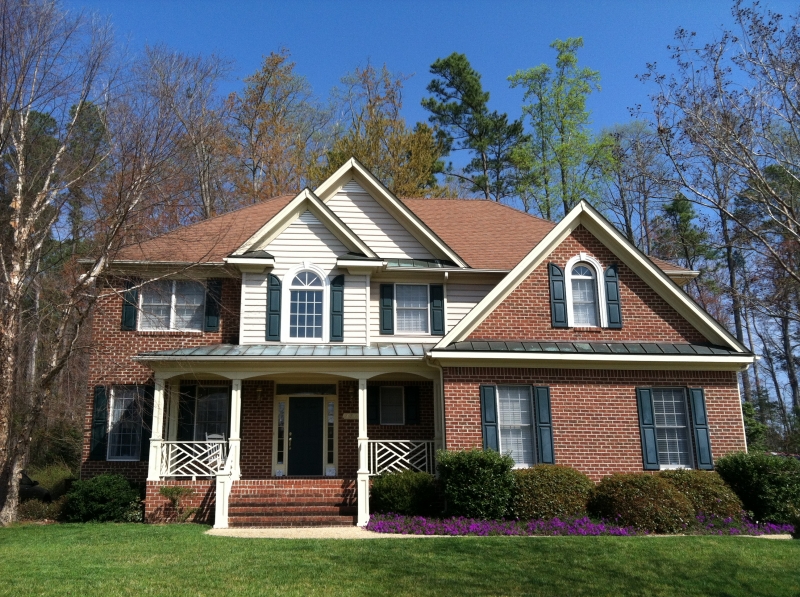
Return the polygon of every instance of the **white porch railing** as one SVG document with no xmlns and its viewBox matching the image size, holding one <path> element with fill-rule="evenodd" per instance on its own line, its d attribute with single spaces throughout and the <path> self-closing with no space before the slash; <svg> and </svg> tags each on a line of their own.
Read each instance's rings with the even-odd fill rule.
<svg viewBox="0 0 800 597">
<path fill-rule="evenodd" d="M 189 477 L 214 476 L 224 468 L 227 452 L 227 443 L 223 441 L 162 441 L 161 446 L 161 466 L 160 477 Z"/>
<path fill-rule="evenodd" d="M 376 475 L 389 472 L 399 472 L 405 470 L 410 470 L 426 472 L 433 474 L 435 470 L 435 441 L 401 440 L 368 440 L 368 459 L 369 475 Z"/>
</svg>

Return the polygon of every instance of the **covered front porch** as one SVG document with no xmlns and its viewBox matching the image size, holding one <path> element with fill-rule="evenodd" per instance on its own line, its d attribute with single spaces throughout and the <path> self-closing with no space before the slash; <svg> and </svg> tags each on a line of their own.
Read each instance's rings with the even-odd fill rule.
<svg viewBox="0 0 800 597">
<path fill-rule="evenodd" d="M 139 356 L 154 370 L 155 382 L 151 444 L 148 473 L 148 514 L 157 511 L 157 487 L 166 484 L 193 484 L 206 489 L 206 508 L 213 501 L 214 527 L 346 523 L 348 517 L 363 526 L 369 519 L 369 480 L 372 475 L 408 469 L 431 472 L 435 470 L 435 451 L 443 446 L 443 408 L 440 369 L 425 363 L 425 347 L 412 345 L 393 350 L 375 348 L 375 354 L 361 354 L 336 356 L 297 355 L 293 358 L 254 358 L 240 347 L 230 347 L 221 355 L 224 345 L 185 355 L 173 350 Z"/>
</svg>

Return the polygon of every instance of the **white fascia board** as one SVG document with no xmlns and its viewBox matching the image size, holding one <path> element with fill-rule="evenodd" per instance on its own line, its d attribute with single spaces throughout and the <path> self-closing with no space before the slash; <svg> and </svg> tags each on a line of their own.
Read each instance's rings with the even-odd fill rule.
<svg viewBox="0 0 800 597">
<path fill-rule="evenodd" d="M 236 266 L 241 272 L 250 273 L 263 273 L 268 268 L 273 268 L 275 264 L 274 258 L 264 259 L 240 257 L 228 257 L 223 260 L 228 264 Z"/>
<path fill-rule="evenodd" d="M 754 355 L 696 355 L 692 356 L 674 355 L 627 355 L 572 353 L 484 352 L 441 350 L 434 349 L 428 354 L 442 366 L 488 366 L 493 367 L 504 366 L 523 367 L 527 366 L 538 367 L 571 368 L 649 369 L 694 370 L 724 370 L 741 371 L 746 370 L 755 359 Z"/>
<path fill-rule="evenodd" d="M 309 211 L 313 214 L 351 251 L 362 253 L 369 257 L 377 256 L 355 233 L 312 192 L 306 188 L 300 193 L 236 250 L 231 256 L 237 257 L 242 255 L 257 243 L 267 244 L 273 240 L 305 211 Z"/>
<path fill-rule="evenodd" d="M 582 201 L 535 246 L 505 278 L 436 345 L 435 349 L 440 349 L 465 338 L 537 267 L 547 258 L 550 254 L 573 230 L 582 225 L 625 263 L 635 274 L 641 278 L 660 296 L 710 340 L 742 353 L 749 352 L 729 332 L 698 305 L 660 269 L 626 239 L 592 207 L 586 201 Z"/>
<path fill-rule="evenodd" d="M 351 179 L 355 179 L 410 233 L 428 249 L 440 258 L 449 259 L 462 268 L 469 268 L 467 264 L 411 210 L 391 193 L 375 176 L 354 158 L 351 158 L 315 190 L 316 195 L 325 203 L 343 186 Z"/>
</svg>

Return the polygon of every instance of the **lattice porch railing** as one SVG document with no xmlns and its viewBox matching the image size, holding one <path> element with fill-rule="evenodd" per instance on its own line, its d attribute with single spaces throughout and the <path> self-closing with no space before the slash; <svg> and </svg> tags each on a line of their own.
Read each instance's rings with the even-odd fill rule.
<svg viewBox="0 0 800 597">
<path fill-rule="evenodd" d="M 161 445 L 161 477 L 191 477 L 214 476 L 223 469 L 226 459 L 227 445 L 225 441 L 164 441 Z"/>
<path fill-rule="evenodd" d="M 402 440 L 368 440 L 368 459 L 370 475 L 376 475 L 388 472 L 399 472 L 405 470 L 423 471 L 433 474 L 435 470 L 435 450 L 434 441 Z"/>
</svg>

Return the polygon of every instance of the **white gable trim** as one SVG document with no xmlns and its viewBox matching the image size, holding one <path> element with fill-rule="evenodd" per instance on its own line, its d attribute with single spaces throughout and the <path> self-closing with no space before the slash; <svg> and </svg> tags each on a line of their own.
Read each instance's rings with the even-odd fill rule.
<svg viewBox="0 0 800 597">
<path fill-rule="evenodd" d="M 463 269 L 469 267 L 456 253 L 406 206 L 391 193 L 379 180 L 354 158 L 351 158 L 315 190 L 315 194 L 325 203 L 351 180 L 355 180 L 415 238 L 429 251 L 437 258 L 451 260 Z"/>
<path fill-rule="evenodd" d="M 290 202 L 236 250 L 232 255 L 237 256 L 242 255 L 255 245 L 259 243 L 265 246 L 274 239 L 303 213 L 308 210 L 333 233 L 349 250 L 373 258 L 378 257 L 357 235 L 312 192 L 308 189 L 305 189 Z"/>
<path fill-rule="evenodd" d="M 466 339 L 486 318 L 534 269 L 540 265 L 561 242 L 581 224 L 599 240 L 682 316 L 712 342 L 743 353 L 749 352 L 726 329 L 695 302 L 661 270 L 633 245 L 587 202 L 581 201 L 557 226 L 553 228 L 487 296 L 480 302 L 436 345 L 435 349 L 442 349 L 453 343 Z"/>
</svg>

